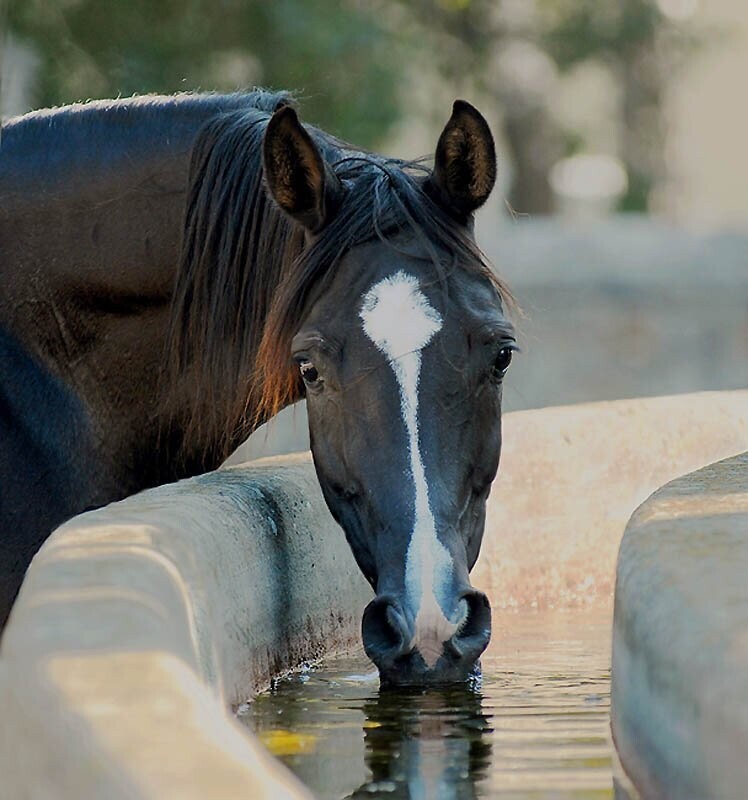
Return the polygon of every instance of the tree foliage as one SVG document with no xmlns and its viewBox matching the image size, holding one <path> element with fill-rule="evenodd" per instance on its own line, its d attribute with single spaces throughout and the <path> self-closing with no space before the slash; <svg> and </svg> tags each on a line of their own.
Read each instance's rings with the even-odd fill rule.
<svg viewBox="0 0 748 800">
<path fill-rule="evenodd" d="M 8 23 L 13 35 L 32 45 L 41 59 L 36 105 L 56 105 L 80 100 L 143 93 L 202 89 L 233 90 L 254 85 L 295 90 L 304 98 L 305 117 L 343 137 L 364 145 L 377 141 L 399 115 L 396 89 L 399 67 L 392 53 L 393 41 L 377 15 L 363 4 L 321 0 L 311 3 L 300 0 L 63 0 L 20 0 L 11 4 Z"/>
<path fill-rule="evenodd" d="M 546 212 L 553 208 L 547 172 L 573 140 L 580 149 L 585 145 L 577 131 L 560 130 L 550 111 L 553 81 L 544 88 L 523 75 L 519 64 L 499 75 L 493 67 L 504 53 L 536 56 L 525 60 L 536 66 L 544 60 L 558 76 L 585 62 L 596 61 L 606 65 L 616 76 L 621 98 L 618 123 L 621 131 L 621 153 L 629 178 L 629 189 L 620 206 L 626 210 L 646 210 L 652 189 L 664 171 L 664 126 L 661 114 L 665 82 L 670 79 L 679 63 L 700 42 L 684 27 L 679 28 L 663 12 L 658 0 L 497 0 L 400 0 L 401 6 L 409 10 L 412 20 L 423 27 L 425 44 L 441 54 L 437 62 L 446 77 L 470 75 L 479 89 L 494 99 L 504 119 L 504 135 L 512 157 L 515 173 L 509 201 L 521 212 Z"/>
<path fill-rule="evenodd" d="M 294 90 L 303 98 L 304 117 L 357 144 L 374 147 L 407 110 L 407 98 L 401 90 L 407 74 L 426 63 L 460 91 L 474 89 L 494 103 L 504 121 L 504 135 L 514 163 L 514 183 L 510 199 L 518 210 L 537 213 L 552 210 L 548 173 L 553 162 L 569 151 L 570 142 L 583 149 L 580 132 L 560 129 L 550 112 L 552 81 L 539 89 L 524 61 L 541 67 L 538 74 L 561 74 L 586 61 L 599 61 L 613 71 L 620 86 L 621 156 L 629 174 L 629 194 L 622 206 L 645 210 L 651 190 L 663 171 L 664 153 L 661 112 L 664 81 L 672 73 L 673 27 L 662 12 L 658 0 L 408 0 L 54 0 L 10 0 L 9 27 L 15 36 L 31 44 L 41 59 L 36 105 L 55 105 L 88 98 L 197 89 L 232 90 L 256 85 Z M 496 64 L 509 62 L 511 68 L 497 71 Z"/>
</svg>

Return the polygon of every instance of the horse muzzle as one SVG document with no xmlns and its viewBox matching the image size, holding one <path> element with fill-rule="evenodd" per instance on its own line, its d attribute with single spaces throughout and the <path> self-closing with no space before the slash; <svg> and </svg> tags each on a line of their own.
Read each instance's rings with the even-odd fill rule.
<svg viewBox="0 0 748 800">
<path fill-rule="evenodd" d="M 460 594 L 457 600 L 454 618 L 460 622 L 444 626 L 425 625 L 421 618 L 392 595 L 379 595 L 365 609 L 362 622 L 362 632 L 365 651 L 378 668 L 384 685 L 437 685 L 463 682 L 475 673 L 478 659 L 489 643 L 491 632 L 491 608 L 486 594 L 469 588 Z"/>
</svg>

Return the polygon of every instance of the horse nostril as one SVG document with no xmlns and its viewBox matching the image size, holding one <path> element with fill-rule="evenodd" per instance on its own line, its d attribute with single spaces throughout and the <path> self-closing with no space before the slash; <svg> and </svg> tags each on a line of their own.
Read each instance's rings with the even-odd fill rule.
<svg viewBox="0 0 748 800">
<path fill-rule="evenodd" d="M 392 595 L 377 596 L 365 609 L 362 622 L 362 633 L 366 653 L 379 669 L 382 685 L 419 685 L 458 682 L 466 679 L 489 642 L 491 629 L 491 611 L 487 597 L 480 592 L 471 589 L 456 595 L 457 603 L 451 618 L 445 618 L 448 627 L 438 625 L 439 619 L 424 617 L 420 629 L 415 628 L 414 616 Z M 457 631 L 449 638 L 456 627 Z"/>
<path fill-rule="evenodd" d="M 477 659 L 490 642 L 491 628 L 491 610 L 489 601 L 486 595 L 476 590 L 472 590 L 463 595 L 461 602 L 467 603 L 467 613 L 459 629 L 452 638 L 449 644 L 457 656 Z"/>
<path fill-rule="evenodd" d="M 408 650 L 411 637 L 409 629 L 403 613 L 393 599 L 383 596 L 373 599 L 365 609 L 362 621 L 362 636 L 366 653 L 375 663 L 379 663 L 383 657 L 393 658 Z"/>
</svg>

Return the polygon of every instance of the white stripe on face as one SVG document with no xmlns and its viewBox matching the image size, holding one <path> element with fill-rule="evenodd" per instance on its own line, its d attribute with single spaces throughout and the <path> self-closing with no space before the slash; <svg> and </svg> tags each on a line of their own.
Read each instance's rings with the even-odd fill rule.
<svg viewBox="0 0 748 800">
<path fill-rule="evenodd" d="M 401 410 L 406 429 L 411 472 L 415 488 L 414 526 L 406 555 L 405 586 L 410 607 L 416 610 L 415 639 L 410 646 L 418 648 L 427 665 L 432 668 L 442 653 L 442 644 L 450 639 L 459 626 L 446 619 L 437 598 L 437 592 L 443 594 L 452 576 L 452 563 L 447 549 L 438 541 L 420 449 L 418 419 L 418 392 L 421 363 L 421 351 L 442 328 L 443 320 L 421 291 L 415 277 L 401 271 L 376 283 L 364 296 L 360 314 L 365 334 L 385 356 L 393 369 L 399 386 Z"/>
</svg>

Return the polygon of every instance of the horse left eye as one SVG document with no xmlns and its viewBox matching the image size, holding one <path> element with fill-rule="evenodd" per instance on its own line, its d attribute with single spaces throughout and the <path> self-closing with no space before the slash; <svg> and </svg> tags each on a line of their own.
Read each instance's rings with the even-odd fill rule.
<svg viewBox="0 0 748 800">
<path fill-rule="evenodd" d="M 316 368 L 312 362 L 307 360 L 299 361 L 299 368 L 302 378 L 306 384 L 315 384 L 319 379 L 319 374 Z"/>
<path fill-rule="evenodd" d="M 512 360 L 513 350 L 511 347 L 503 347 L 499 352 L 494 363 L 494 372 L 498 375 L 502 377 L 510 365 Z"/>
</svg>

